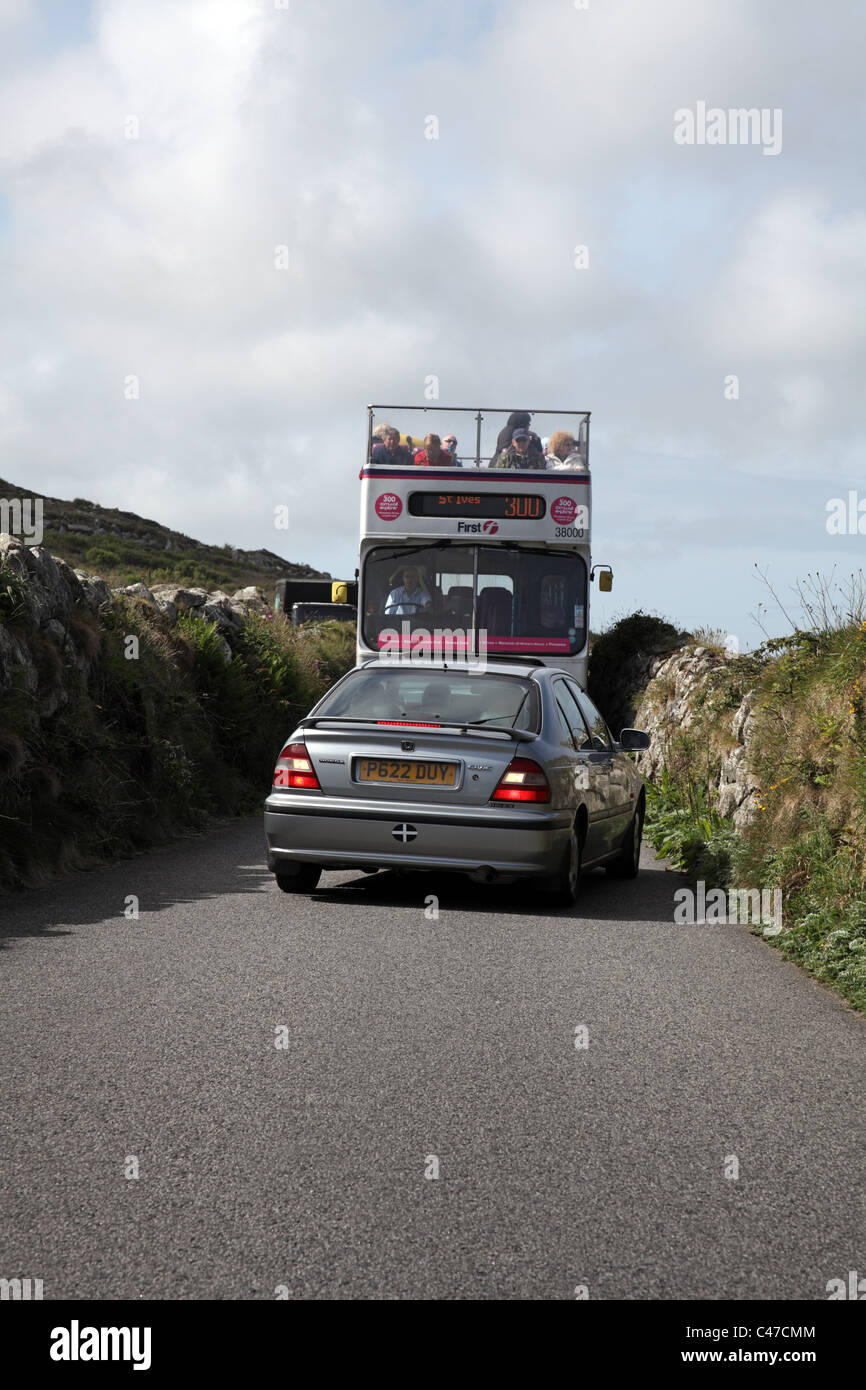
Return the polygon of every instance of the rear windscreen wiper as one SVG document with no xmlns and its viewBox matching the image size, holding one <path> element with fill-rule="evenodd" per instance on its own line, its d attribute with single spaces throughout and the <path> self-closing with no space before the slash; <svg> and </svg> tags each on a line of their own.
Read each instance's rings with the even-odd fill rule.
<svg viewBox="0 0 866 1390">
<path fill-rule="evenodd" d="M 491 732 L 506 734 L 520 741 L 526 741 L 534 739 L 538 734 L 525 730 L 518 730 L 511 726 L 491 725 L 483 722 L 462 724 L 459 726 L 462 732 L 472 731 L 476 733 Z"/>
<path fill-rule="evenodd" d="M 355 725 L 370 725 L 384 729 L 406 727 L 426 730 L 480 734 L 489 733 L 505 735 L 519 741 L 531 741 L 538 735 L 534 732 L 507 727 L 460 721 L 440 721 L 413 719 L 408 717 L 387 719 L 361 716 L 332 716 L 324 714 L 304 718 L 297 722 L 296 728 L 316 727 L 322 724 Z"/>
</svg>

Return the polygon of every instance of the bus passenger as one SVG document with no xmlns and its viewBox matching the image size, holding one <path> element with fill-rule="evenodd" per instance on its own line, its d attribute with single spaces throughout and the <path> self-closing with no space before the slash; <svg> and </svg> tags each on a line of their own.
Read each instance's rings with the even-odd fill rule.
<svg viewBox="0 0 866 1390">
<path fill-rule="evenodd" d="M 524 429 L 528 431 L 530 440 L 529 457 L 540 460 L 543 456 L 543 450 L 539 436 L 530 429 L 530 413 L 525 411 L 514 412 L 509 416 L 505 426 L 500 430 L 491 460 L 490 466 L 494 466 L 494 460 L 511 445 L 516 429 Z M 540 461 L 536 466 L 543 467 Z"/>
<path fill-rule="evenodd" d="M 563 430 L 558 430 L 551 436 L 545 458 L 545 465 L 548 469 L 576 471 L 585 471 L 585 464 L 581 455 L 578 450 L 577 443 L 574 437 L 570 432 Z"/>
<path fill-rule="evenodd" d="M 385 613 L 389 615 L 412 615 L 430 608 L 432 602 L 430 593 L 423 587 L 419 569 L 415 566 L 407 566 L 400 572 L 392 576 L 392 584 L 398 577 L 402 579 L 402 585 L 393 588 L 386 600 Z"/>
<path fill-rule="evenodd" d="M 510 446 L 499 453 L 497 457 L 491 460 L 489 468 L 514 469 L 537 469 L 545 467 L 543 458 L 538 456 L 534 457 L 530 456 L 530 432 L 525 428 L 517 428 L 514 432 Z"/>
<path fill-rule="evenodd" d="M 455 461 L 452 455 L 442 448 L 439 436 L 434 434 L 428 434 L 424 441 L 424 447 L 415 454 L 414 461 L 416 466 L 440 467 L 445 466 L 455 466 Z"/>
<path fill-rule="evenodd" d="M 384 435 L 384 442 L 374 446 L 371 457 L 374 464 L 408 465 L 412 462 L 409 450 L 400 444 L 400 431 L 394 427 L 388 426 Z"/>
<path fill-rule="evenodd" d="M 372 430 L 371 445 L 371 451 L 384 445 L 388 433 L 392 428 L 389 422 L 383 420 Z"/>
<path fill-rule="evenodd" d="M 444 437 L 442 442 L 445 449 L 450 455 L 455 466 L 462 466 L 462 460 L 456 454 L 457 441 L 455 434 L 449 434 Z"/>
</svg>

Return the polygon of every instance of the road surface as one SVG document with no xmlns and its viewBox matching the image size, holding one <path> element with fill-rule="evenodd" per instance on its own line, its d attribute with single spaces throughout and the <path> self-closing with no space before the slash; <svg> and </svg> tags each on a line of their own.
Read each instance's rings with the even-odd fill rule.
<svg viewBox="0 0 866 1390">
<path fill-rule="evenodd" d="M 258 816 L 155 853 L 0 902 L 0 999 L 4 1101 L 0 1133 L 0 1277 L 43 1278 L 45 1298 L 373 1298 L 574 1299 L 826 1299 L 827 1280 L 866 1270 L 863 1141 L 866 1022 L 742 926 L 673 925 L 673 890 L 683 882 L 644 851 L 644 870 L 634 883 L 587 876 L 579 914 L 549 910 L 528 889 L 475 887 L 458 878 L 327 875 L 312 900 L 282 895 L 263 866 L 263 832 Z"/>
</svg>

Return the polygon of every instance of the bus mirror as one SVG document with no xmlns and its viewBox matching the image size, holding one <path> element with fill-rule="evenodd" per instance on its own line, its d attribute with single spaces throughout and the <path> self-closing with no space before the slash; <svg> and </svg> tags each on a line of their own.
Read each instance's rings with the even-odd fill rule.
<svg viewBox="0 0 866 1390">
<path fill-rule="evenodd" d="M 333 581 L 331 591 L 331 603 L 348 603 L 348 584 L 343 581 Z"/>
<path fill-rule="evenodd" d="M 594 579 L 598 570 L 598 578 L 599 590 L 602 592 L 611 592 L 613 583 L 613 574 L 610 565 L 598 564 L 593 567 L 590 576 L 590 580 Z"/>
</svg>

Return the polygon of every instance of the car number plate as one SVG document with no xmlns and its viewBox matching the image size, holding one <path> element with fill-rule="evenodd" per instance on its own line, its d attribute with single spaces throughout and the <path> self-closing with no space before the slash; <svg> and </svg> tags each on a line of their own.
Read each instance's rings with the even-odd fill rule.
<svg viewBox="0 0 866 1390">
<path fill-rule="evenodd" d="M 367 758 L 361 758 L 358 763 L 357 777 L 359 781 L 384 783 L 403 783 L 450 787 L 456 784 L 457 764 L 446 762 Z"/>
</svg>

